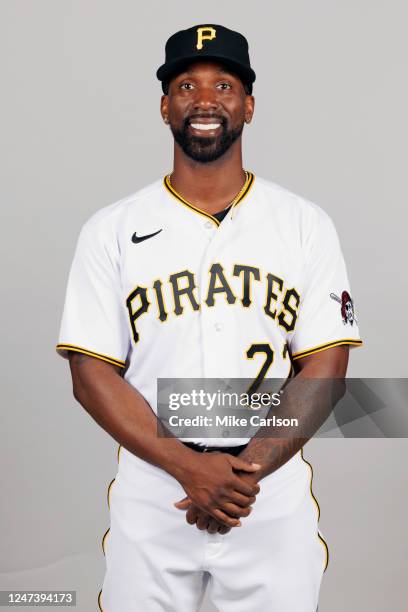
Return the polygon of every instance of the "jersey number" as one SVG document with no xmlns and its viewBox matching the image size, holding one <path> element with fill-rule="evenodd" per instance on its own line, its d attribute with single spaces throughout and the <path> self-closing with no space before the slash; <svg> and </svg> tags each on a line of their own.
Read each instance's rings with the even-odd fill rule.
<svg viewBox="0 0 408 612">
<path fill-rule="evenodd" d="M 266 343 L 261 343 L 259 344 L 252 344 L 249 348 L 246 353 L 247 359 L 253 359 L 256 354 L 261 353 L 265 353 L 265 360 L 259 371 L 257 376 L 249 388 L 247 392 L 249 395 L 253 393 L 258 389 L 266 375 L 273 362 L 274 358 L 274 351 L 271 345 Z"/>
</svg>

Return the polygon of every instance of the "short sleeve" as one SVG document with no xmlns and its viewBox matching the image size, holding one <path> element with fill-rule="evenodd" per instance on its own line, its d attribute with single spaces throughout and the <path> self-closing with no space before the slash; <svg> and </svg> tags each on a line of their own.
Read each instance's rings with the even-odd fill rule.
<svg viewBox="0 0 408 612">
<path fill-rule="evenodd" d="M 346 344 L 352 346 L 358 346 L 362 344 L 359 331 L 357 318 L 344 260 L 336 230 L 330 217 L 322 210 L 316 207 L 313 222 L 309 224 L 309 231 L 305 230 L 304 261 L 300 307 L 294 333 L 290 342 L 291 355 L 293 360 L 336 346 Z"/>
<path fill-rule="evenodd" d="M 129 343 L 129 334 L 123 305 L 121 300 L 118 247 L 115 240 L 106 235 L 100 225 L 88 222 L 83 227 L 80 233 L 69 275 L 57 349 L 59 354 L 66 358 L 70 350 L 92 356 L 121 367 L 125 366 Z"/>
</svg>

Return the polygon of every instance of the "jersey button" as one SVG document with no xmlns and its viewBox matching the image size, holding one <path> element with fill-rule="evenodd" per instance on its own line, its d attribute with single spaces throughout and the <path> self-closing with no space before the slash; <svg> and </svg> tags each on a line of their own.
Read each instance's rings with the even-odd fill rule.
<svg viewBox="0 0 408 612">
<path fill-rule="evenodd" d="M 205 221 L 204 227 L 207 229 L 212 229 L 213 227 L 213 223 L 211 221 L 207 221 L 206 223 Z"/>
</svg>

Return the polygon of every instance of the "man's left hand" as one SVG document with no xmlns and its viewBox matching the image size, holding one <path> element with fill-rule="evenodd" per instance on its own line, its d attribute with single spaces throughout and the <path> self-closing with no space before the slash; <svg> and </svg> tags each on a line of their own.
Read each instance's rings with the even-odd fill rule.
<svg viewBox="0 0 408 612">
<path fill-rule="evenodd" d="M 186 517 L 187 522 L 192 525 L 196 525 L 198 529 L 207 531 L 211 534 L 219 533 L 223 535 L 229 532 L 233 528 L 221 523 L 193 503 L 189 498 L 185 498 L 184 502 L 188 500 L 190 502 L 187 508 Z M 244 478 L 250 483 L 257 483 L 257 478 L 255 473 L 249 474 L 250 473 L 239 472 L 240 477 Z M 252 512 L 252 507 L 250 509 Z"/>
</svg>

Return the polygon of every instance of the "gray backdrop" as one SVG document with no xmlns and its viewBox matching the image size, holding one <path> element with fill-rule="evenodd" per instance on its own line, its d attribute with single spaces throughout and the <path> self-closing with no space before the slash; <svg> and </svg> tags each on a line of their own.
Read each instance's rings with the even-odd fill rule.
<svg viewBox="0 0 408 612">
<path fill-rule="evenodd" d="M 116 471 L 116 445 L 72 399 L 68 365 L 54 353 L 68 271 L 80 226 L 93 212 L 147 184 L 171 170 L 172 140 L 159 115 L 160 87 L 154 72 L 163 59 L 165 39 L 176 30 L 202 22 L 217 22 L 242 31 L 249 39 L 253 66 L 257 72 L 255 120 L 245 133 L 245 167 L 322 205 L 334 219 L 342 242 L 365 345 L 351 353 L 350 376 L 405 377 L 407 278 L 404 268 L 407 224 L 406 147 L 407 138 L 406 33 L 407 12 L 403 1 L 323 0 L 260 3 L 207 1 L 205 10 L 185 0 L 173 3 L 91 0 L 3 0 L 0 10 L 1 112 L 1 218 L 2 384 L 0 562 L 0 589 L 77 589 L 80 612 L 97 610 L 96 597 L 103 579 L 104 560 L 99 543 L 109 524 L 105 490 Z M 331 562 L 323 582 L 319 612 L 402 610 L 407 566 L 407 546 L 404 509 L 407 503 L 407 440 L 331 440 L 313 440 L 304 451 L 315 467 L 314 489 L 321 506 L 321 528 L 330 546 Z M 213 610 L 207 602 L 202 610 Z"/>
</svg>

